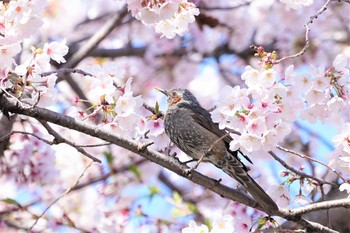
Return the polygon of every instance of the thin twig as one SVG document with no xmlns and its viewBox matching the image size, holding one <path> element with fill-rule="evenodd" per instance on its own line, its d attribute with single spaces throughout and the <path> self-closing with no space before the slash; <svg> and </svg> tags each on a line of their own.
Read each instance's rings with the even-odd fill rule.
<svg viewBox="0 0 350 233">
<path fill-rule="evenodd" d="M 69 60 L 68 62 L 64 64 L 62 68 L 73 68 L 77 66 L 89 53 L 99 45 L 101 41 L 105 39 L 116 27 L 120 25 L 123 19 L 127 14 L 127 7 L 125 6 L 120 10 L 119 14 L 116 14 L 99 29 L 81 48 L 76 52 L 74 54 Z"/>
<path fill-rule="evenodd" d="M 311 161 L 318 163 L 322 165 L 328 169 L 333 172 L 341 179 L 346 183 L 347 183 L 347 180 L 343 177 L 337 171 L 326 164 L 318 160 L 313 158 L 297 152 L 283 147 L 278 145 L 275 147 L 285 152 L 296 155 L 299 157 L 310 160 Z"/>
<path fill-rule="evenodd" d="M 98 147 L 112 145 L 111 143 L 107 142 L 106 143 L 94 144 L 89 144 L 83 145 L 85 144 L 79 145 L 80 144 L 75 144 L 76 147 L 83 147 L 81 148 L 88 147 Z"/>
<path fill-rule="evenodd" d="M 277 154 L 272 151 L 267 152 L 277 161 L 283 166 L 287 169 L 300 176 L 301 177 L 309 178 L 310 179 L 315 180 L 321 187 L 323 184 L 327 184 L 335 187 L 337 184 L 323 180 L 317 178 L 300 171 L 290 166 L 282 159 L 276 155 Z"/>
<path fill-rule="evenodd" d="M 56 144 L 63 143 L 64 143 L 73 147 L 78 151 L 95 162 L 101 163 L 101 160 L 93 156 L 87 152 L 82 148 L 74 144 L 76 143 L 70 142 L 71 141 L 65 139 L 59 134 L 54 130 L 52 128 L 47 122 L 42 120 L 38 120 L 46 129 L 55 139 L 54 140 Z"/>
<path fill-rule="evenodd" d="M 305 29 L 305 44 L 303 48 L 297 53 L 292 55 L 289 55 L 275 61 L 273 62 L 276 64 L 277 64 L 287 59 L 291 58 L 295 58 L 301 56 L 306 52 L 310 45 L 310 41 L 309 37 L 310 29 L 309 25 L 313 23 L 314 20 L 318 18 L 318 16 L 322 14 L 325 11 L 332 0 L 327 0 L 327 2 L 319 9 L 315 15 L 311 16 L 308 22 L 304 25 Z"/>
<path fill-rule="evenodd" d="M 29 135 L 34 137 L 46 143 L 47 144 L 51 145 L 55 144 L 53 142 L 40 137 L 33 133 L 22 131 L 18 131 L 14 130 L 0 138 L 0 142 L 6 140 L 12 136 L 14 134 L 20 134 Z"/>
<path fill-rule="evenodd" d="M 0 138 L 0 142 L 1 142 L 8 139 L 9 138 L 14 134 L 20 134 L 29 135 L 34 137 L 46 143 L 46 144 L 53 145 L 58 143 L 42 138 L 37 135 L 36 134 L 24 131 L 18 131 L 14 130 Z M 83 145 L 75 144 L 75 147 L 97 147 L 111 145 L 111 143 L 107 142 L 106 143 L 94 144 L 89 144 Z"/>
<path fill-rule="evenodd" d="M 144 159 L 141 159 L 139 160 L 130 162 L 129 164 L 124 165 L 109 172 L 100 176 L 94 178 L 83 183 L 78 184 L 72 187 L 71 191 L 73 191 L 81 189 L 85 187 L 99 182 L 104 181 L 108 178 L 115 175 L 119 175 L 123 172 L 130 170 L 132 167 L 141 165 L 149 160 Z"/>
<path fill-rule="evenodd" d="M 49 75 L 57 73 L 59 75 L 65 74 L 68 73 L 76 73 L 86 76 L 95 76 L 89 73 L 84 71 L 84 70 L 73 68 L 60 68 L 60 69 L 52 71 L 41 73 L 40 76 L 45 77 L 45 76 L 49 76 Z"/>
<path fill-rule="evenodd" d="M 33 224 L 33 225 L 29 228 L 30 232 L 37 223 L 42 216 L 56 203 L 62 198 L 69 193 L 72 189 L 74 187 L 78 184 L 80 180 L 84 175 L 86 171 L 90 168 L 94 161 L 91 161 L 89 164 L 80 175 L 74 184 L 72 185 L 64 192 L 58 197 L 48 206 L 45 209 L 42 213 L 43 214 L 39 215 Z"/>
</svg>

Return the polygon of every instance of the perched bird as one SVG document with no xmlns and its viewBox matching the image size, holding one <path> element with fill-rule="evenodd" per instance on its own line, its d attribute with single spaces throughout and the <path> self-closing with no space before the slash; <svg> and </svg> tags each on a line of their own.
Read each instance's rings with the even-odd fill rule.
<svg viewBox="0 0 350 233">
<path fill-rule="evenodd" d="M 165 132 L 174 144 L 189 156 L 195 160 L 200 160 L 202 156 L 206 153 L 203 161 L 212 163 L 240 183 L 256 200 L 265 211 L 269 213 L 278 209 L 277 205 L 271 198 L 249 175 L 246 167 L 240 160 L 237 155 L 238 151 L 229 151 L 229 144 L 232 139 L 224 130 L 220 130 L 217 124 L 212 121 L 210 113 L 202 107 L 198 101 L 192 93 L 185 89 L 176 88 L 167 91 L 159 88 L 156 89 L 167 96 L 167 100 L 168 108 L 165 114 L 164 119 Z M 250 158 L 246 157 L 250 163 Z"/>
</svg>

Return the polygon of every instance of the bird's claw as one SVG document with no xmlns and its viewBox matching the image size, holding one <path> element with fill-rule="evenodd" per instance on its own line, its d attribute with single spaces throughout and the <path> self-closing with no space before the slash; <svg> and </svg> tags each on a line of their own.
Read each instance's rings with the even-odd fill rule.
<svg viewBox="0 0 350 233">
<path fill-rule="evenodd" d="M 190 160 L 182 162 L 181 163 L 181 164 L 186 165 L 189 163 L 196 161 L 195 159 L 190 159 Z"/>
<path fill-rule="evenodd" d="M 189 169 L 185 169 L 184 172 L 185 176 L 190 177 L 192 176 L 192 173 L 194 169 L 192 168 L 187 168 Z"/>
<path fill-rule="evenodd" d="M 221 178 L 217 180 L 216 181 L 216 185 L 219 185 L 221 183 L 222 179 Z"/>
<path fill-rule="evenodd" d="M 139 143 L 137 147 L 138 152 L 139 151 L 144 151 L 148 146 L 149 148 L 149 146 L 154 144 L 154 142 L 149 142 L 147 143 Z"/>
<path fill-rule="evenodd" d="M 183 164 L 177 156 L 176 155 L 172 157 L 178 162 L 178 163 Z"/>
</svg>

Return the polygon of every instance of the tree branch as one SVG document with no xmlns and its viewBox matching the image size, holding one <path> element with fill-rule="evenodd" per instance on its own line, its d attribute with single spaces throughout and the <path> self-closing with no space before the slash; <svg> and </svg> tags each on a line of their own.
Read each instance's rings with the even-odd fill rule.
<svg viewBox="0 0 350 233">
<path fill-rule="evenodd" d="M 109 131 L 104 130 L 71 117 L 62 115 L 58 113 L 42 108 L 38 107 L 27 108 L 13 99 L 7 99 L 4 95 L 0 99 L 0 104 L 5 111 L 22 114 L 28 116 L 41 120 L 53 123 L 101 139 L 126 149 L 140 155 L 150 161 L 158 164 L 167 169 L 172 171 L 177 174 L 216 193 L 225 198 L 236 201 L 248 206 L 262 210 L 261 206 L 254 200 L 245 194 L 237 190 L 221 184 L 216 180 L 203 175 L 195 171 L 192 172 L 191 176 L 187 175 L 186 170 L 188 167 L 180 163 L 175 159 L 169 156 L 167 156 L 159 152 L 145 148 L 140 151 L 140 143 L 131 139 L 127 139 L 117 135 L 113 134 Z"/>
<path fill-rule="evenodd" d="M 106 22 L 104 26 L 101 27 L 99 31 L 98 31 L 76 52 L 73 55 L 69 60 L 69 61 L 62 66 L 62 68 L 73 68 L 77 66 L 90 52 L 98 46 L 100 42 L 106 38 L 115 28 L 116 26 L 120 25 L 124 17 L 126 16 L 127 12 L 127 7 L 125 6 L 121 9 L 119 14 L 115 14 L 110 20 Z"/>
<path fill-rule="evenodd" d="M 315 180 L 321 187 L 323 184 L 327 184 L 333 186 L 337 186 L 336 184 L 323 180 L 317 178 L 313 176 L 307 174 L 296 169 L 295 169 L 287 164 L 284 160 L 277 156 L 273 151 L 269 151 L 269 154 L 277 161 L 283 166 L 287 169 L 293 172 L 301 177 L 309 178 L 310 179 Z"/>
<path fill-rule="evenodd" d="M 275 147 L 280 150 L 297 156 L 308 160 L 311 161 L 318 163 L 322 165 L 334 173 L 341 179 L 344 181 L 342 182 L 347 182 L 347 180 L 338 172 L 333 168 L 326 164 L 318 160 L 313 158 L 297 152 L 283 147 L 278 145 Z"/>
<path fill-rule="evenodd" d="M 310 29 L 309 25 L 312 24 L 315 19 L 316 19 L 325 11 L 332 0 L 327 0 L 327 2 L 318 10 L 316 14 L 311 16 L 308 22 L 304 25 L 305 29 L 305 44 L 303 48 L 297 53 L 292 55 L 289 55 L 275 61 L 275 64 L 277 64 L 285 60 L 290 58 L 294 58 L 302 56 L 307 50 L 310 45 L 310 43 L 309 34 L 311 29 Z"/>
<path fill-rule="evenodd" d="M 316 232 L 329 233 L 340 233 L 337 231 L 333 230 L 318 223 L 310 221 L 305 219 L 302 219 L 296 222 L 300 224 L 305 227 L 306 227 L 307 231 L 305 232 L 315 232 L 316 229 L 318 231 Z"/>
<path fill-rule="evenodd" d="M 87 152 L 82 148 L 78 146 L 74 143 L 69 141 L 64 138 L 58 133 L 54 130 L 52 128 L 46 121 L 40 120 L 39 121 L 45 128 L 48 132 L 50 134 L 54 137 L 54 142 L 55 144 L 64 143 L 73 147 L 78 151 L 84 155 L 92 160 L 92 161 L 101 163 L 101 160 L 93 156 Z"/>
<path fill-rule="evenodd" d="M 327 201 L 324 201 L 316 203 L 309 204 L 309 205 L 297 208 L 291 209 L 290 208 L 286 214 L 285 212 L 285 217 L 292 216 L 298 216 L 306 214 L 312 212 L 320 210 L 324 210 L 341 207 L 348 208 L 350 208 L 350 199 L 348 198 L 345 198 L 341 199 Z"/>
<path fill-rule="evenodd" d="M 203 175 L 195 171 L 192 172 L 191 176 L 187 176 L 186 171 L 188 167 L 179 163 L 176 159 L 145 147 L 140 151 L 140 143 L 132 139 L 127 139 L 104 130 L 71 117 L 62 115 L 58 113 L 39 107 L 35 107 L 27 108 L 23 103 L 19 104 L 17 100 L 12 98 L 7 99 L 4 95 L 0 97 L 0 104 L 4 111 L 21 114 L 56 124 L 106 141 L 122 147 L 166 168 L 181 176 L 214 192 L 225 198 L 242 203 L 242 204 L 261 210 L 263 210 L 261 206 L 254 200 L 245 194 L 234 189 L 221 184 L 218 181 Z M 285 209 L 281 208 L 278 210 L 273 212 L 272 215 L 279 216 L 292 221 L 304 221 L 301 223 L 309 229 L 318 230 L 322 230 L 325 232 L 335 232 L 330 229 L 319 224 L 313 223 L 305 220 L 301 220 L 301 215 L 322 209 L 341 207 L 350 208 L 350 199 L 340 199 L 342 200 L 330 201 L 325 201 L 294 209 Z"/>
<path fill-rule="evenodd" d="M 108 36 L 117 26 L 121 24 L 122 21 L 127 14 L 127 9 L 125 5 L 121 10 L 119 14 L 115 14 L 113 18 L 106 22 L 104 26 L 98 31 L 76 52 L 72 56 L 61 68 L 63 69 L 72 68 L 76 67 L 88 54 L 98 46 L 100 42 Z M 88 99 L 84 93 L 79 86 L 73 79 L 69 74 L 65 75 L 61 75 L 57 80 L 57 83 L 63 80 L 64 78 L 67 82 L 75 92 L 81 99 Z M 85 103 L 87 108 L 90 107 L 88 103 Z"/>
</svg>

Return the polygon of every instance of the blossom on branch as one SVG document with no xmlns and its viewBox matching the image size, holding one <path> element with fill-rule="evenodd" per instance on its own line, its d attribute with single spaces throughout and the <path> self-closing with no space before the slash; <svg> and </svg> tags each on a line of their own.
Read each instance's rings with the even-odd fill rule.
<svg viewBox="0 0 350 233">
<path fill-rule="evenodd" d="M 160 0 L 154 1 L 146 0 L 142 1 L 136 0 L 127 0 L 128 7 L 132 14 L 136 19 L 141 20 L 143 24 L 148 25 L 154 27 L 157 33 L 162 33 L 162 35 L 169 39 L 171 39 L 178 35 L 182 36 L 188 29 L 189 24 L 195 22 L 195 16 L 199 15 L 199 11 L 193 3 L 186 0 L 182 0 L 180 1 L 176 0 L 158 1 Z"/>
</svg>

